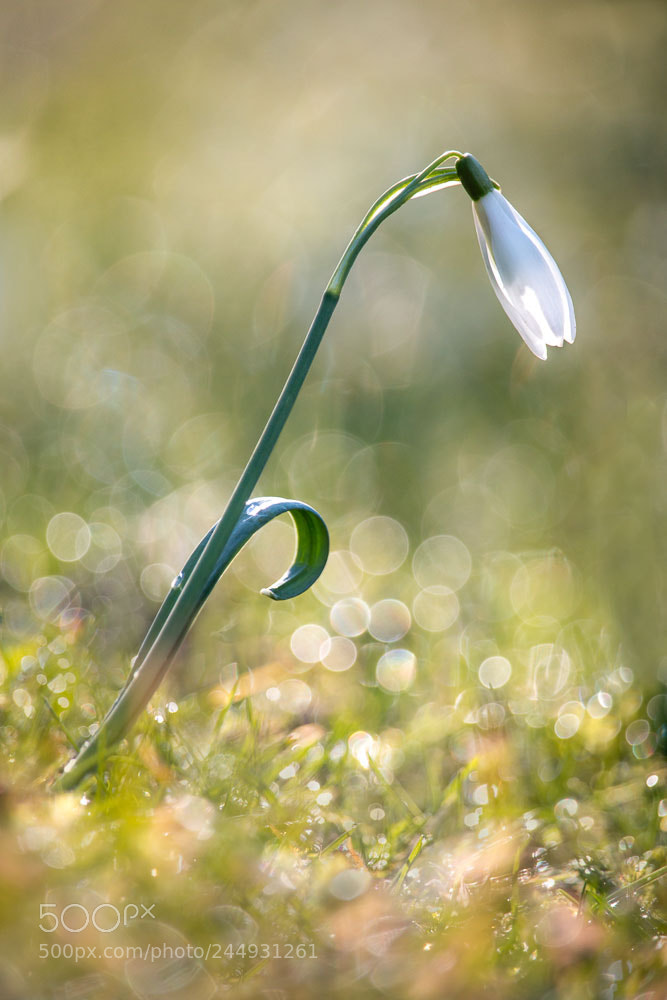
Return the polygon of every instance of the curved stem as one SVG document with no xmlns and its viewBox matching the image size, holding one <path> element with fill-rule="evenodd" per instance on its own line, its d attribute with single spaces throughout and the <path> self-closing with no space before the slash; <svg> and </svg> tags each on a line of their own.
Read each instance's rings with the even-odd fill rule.
<svg viewBox="0 0 667 1000">
<path fill-rule="evenodd" d="M 442 154 L 418 174 L 406 178 L 385 191 L 370 209 L 353 236 L 329 282 L 328 288 L 340 294 L 343 285 L 360 250 L 380 224 L 403 204 L 417 193 L 420 187 L 434 187 L 433 183 L 426 185 L 434 173 L 441 175 L 439 187 L 451 183 L 460 183 L 455 169 L 451 168 L 440 171 L 437 170 L 441 163 L 452 157 L 462 157 L 458 151 L 449 151 Z"/>
<path fill-rule="evenodd" d="M 389 188 L 371 207 L 346 248 L 328 284 L 297 358 L 270 416 L 221 518 L 211 531 L 195 565 L 188 574 L 181 574 L 178 596 L 165 616 L 161 608 L 141 645 L 127 682 L 111 707 L 97 732 L 68 764 L 56 784 L 61 789 L 72 788 L 99 763 L 105 752 L 127 732 L 161 682 L 201 605 L 200 598 L 256 484 L 291 412 L 339 299 L 345 281 L 361 249 L 383 221 L 411 198 L 447 186 L 460 183 L 454 168 L 439 168 L 445 160 L 463 155 L 455 151 L 448 151 L 440 156 L 419 173 L 406 178 Z"/>
</svg>

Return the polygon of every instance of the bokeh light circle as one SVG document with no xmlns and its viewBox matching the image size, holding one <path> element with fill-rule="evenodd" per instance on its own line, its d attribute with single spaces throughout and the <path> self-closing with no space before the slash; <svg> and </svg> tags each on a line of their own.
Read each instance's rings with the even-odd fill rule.
<svg viewBox="0 0 667 1000">
<path fill-rule="evenodd" d="M 331 640 L 326 630 L 321 626 L 314 624 L 305 624 L 295 629 L 291 636 L 290 647 L 296 658 L 305 663 L 317 663 L 328 653 L 331 645 Z"/>
<path fill-rule="evenodd" d="M 354 528 L 350 541 L 350 549 L 366 573 L 373 575 L 386 575 L 399 568 L 407 557 L 409 545 L 407 533 L 400 523 L 392 518 L 384 516 L 374 516 L 363 521 Z"/>
<path fill-rule="evenodd" d="M 330 612 L 330 622 L 335 631 L 341 635 L 351 638 L 362 635 L 367 630 L 370 620 L 370 610 L 368 606 L 363 600 L 356 598 L 345 598 L 335 603 Z"/>
<path fill-rule="evenodd" d="M 81 559 L 88 551 L 91 541 L 91 534 L 89 526 L 78 514 L 70 512 L 62 512 L 53 516 L 49 522 L 46 532 L 46 540 L 49 548 L 56 558 L 64 562 L 75 562 Z"/>
<path fill-rule="evenodd" d="M 396 641 L 401 638 L 409 631 L 411 624 L 411 615 L 409 610 L 403 602 L 393 599 L 383 599 L 372 606 L 370 610 L 370 619 L 368 627 L 369 633 L 379 641 L 388 643 Z"/>
<path fill-rule="evenodd" d="M 406 690 L 413 684 L 416 674 L 416 658 L 413 653 L 405 649 L 399 648 L 390 650 L 381 657 L 376 667 L 376 677 L 379 684 L 387 691 L 394 693 L 399 693 Z"/>
<path fill-rule="evenodd" d="M 434 586 L 444 586 L 453 591 L 459 590 L 468 580 L 473 565 L 469 550 L 461 540 L 454 536 L 442 534 L 430 537 L 420 544 L 415 552 L 412 564 L 414 577 L 419 585 L 424 589 Z"/>
<path fill-rule="evenodd" d="M 326 650 L 321 657 L 322 664 L 329 670 L 333 672 L 342 672 L 351 668 L 357 660 L 357 650 L 355 645 L 350 638 L 339 636 L 333 636 L 328 643 L 328 649 L 326 642 L 324 645 Z"/>
<path fill-rule="evenodd" d="M 511 663 L 503 656 L 495 655 L 486 658 L 480 665 L 478 671 L 479 681 L 487 688 L 496 689 L 504 686 L 511 677 L 512 669 Z"/>
<path fill-rule="evenodd" d="M 423 589 L 414 599 L 412 609 L 415 620 L 422 629 L 431 632 L 442 632 L 451 627 L 459 617 L 460 607 L 457 596 L 449 587 L 434 585 Z"/>
</svg>

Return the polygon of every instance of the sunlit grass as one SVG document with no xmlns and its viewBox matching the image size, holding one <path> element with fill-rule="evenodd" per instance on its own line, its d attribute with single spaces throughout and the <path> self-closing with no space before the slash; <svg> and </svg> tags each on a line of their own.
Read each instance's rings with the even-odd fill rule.
<svg viewBox="0 0 667 1000">
<path fill-rule="evenodd" d="M 626 666 L 595 676 L 610 651 L 592 620 L 558 628 L 557 643 L 539 642 L 555 623 L 504 621 L 515 642 L 486 657 L 489 635 L 471 642 L 472 621 L 447 640 L 416 625 L 387 644 L 364 629 L 352 639 L 356 663 L 341 672 L 317 662 L 297 624 L 291 657 L 282 649 L 247 673 L 232 669 L 187 694 L 164 690 L 136 734 L 122 744 L 109 767 L 76 794 L 50 796 L 44 778 L 69 756 L 68 741 L 81 739 L 110 697 L 81 641 L 79 624 L 65 618 L 28 642 L 3 645 L 3 742 L 6 748 L 3 933 L 18 969 L 30 969 L 30 990 L 67 988 L 93 974 L 100 996 L 114 996 L 119 974 L 141 996 L 187 982 L 190 995 L 208 996 L 226 984 L 249 996 L 269 985 L 308 997 L 326 980 L 329 994 L 441 996 L 443 976 L 452 997 L 492 986 L 502 996 L 570 996 L 617 987 L 621 996 L 660 990 L 664 847 L 656 846 L 667 820 L 663 768 L 653 754 L 661 698 L 646 704 Z M 121 908 L 131 902 L 153 903 L 156 920 L 105 933 L 40 933 L 40 902 L 76 918 L 105 901 Z M 64 958 L 63 945 L 149 945 L 156 949 L 152 962 Z M 350 597 L 338 613 L 309 626 L 325 661 L 337 624 L 349 633 L 357 608 Z M 414 648 L 416 671 L 397 692 L 378 666 L 389 651 Z M 212 951 L 176 961 L 159 950 L 167 943 Z M 32 960 L 43 943 L 60 945 L 48 960 Z M 459 592 L 464 615 L 475 575 Z"/>
</svg>

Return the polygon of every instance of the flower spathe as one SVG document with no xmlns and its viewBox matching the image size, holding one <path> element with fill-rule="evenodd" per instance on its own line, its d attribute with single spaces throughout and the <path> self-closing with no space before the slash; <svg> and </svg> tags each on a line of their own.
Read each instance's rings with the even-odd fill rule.
<svg viewBox="0 0 667 1000">
<path fill-rule="evenodd" d="M 547 347 L 574 342 L 576 330 L 573 306 L 568 289 L 557 265 L 542 241 L 491 181 L 475 158 L 467 154 L 457 162 L 457 172 L 463 185 L 472 198 L 473 215 L 479 244 L 492 287 L 504 310 L 531 351 L 542 360 L 547 359 Z"/>
</svg>

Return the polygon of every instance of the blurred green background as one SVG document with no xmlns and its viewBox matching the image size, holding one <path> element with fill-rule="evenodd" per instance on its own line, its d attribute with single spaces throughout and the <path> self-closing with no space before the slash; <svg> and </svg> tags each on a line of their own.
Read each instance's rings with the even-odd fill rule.
<svg viewBox="0 0 667 1000">
<path fill-rule="evenodd" d="M 357 265 L 306 390 L 262 484 L 263 493 L 298 497 L 319 506 L 331 528 L 333 549 L 347 549 L 352 526 L 375 512 L 402 523 L 414 548 L 433 533 L 457 535 L 478 561 L 496 549 L 530 559 L 536 551 L 555 550 L 572 579 L 566 611 L 577 616 L 592 603 L 607 614 L 637 672 L 654 684 L 664 651 L 665 475 L 665 240 L 664 5 L 657 3 L 288 4 L 272 3 L 107 4 L 74 0 L 70 4 L 27 3 L 3 9 L 0 187 L 3 198 L 0 249 L 3 357 L 0 392 L 3 611 L 10 634 L 34 627 L 27 595 L 37 577 L 65 576 L 114 649 L 136 645 L 155 601 L 195 541 L 217 515 L 271 407 L 334 263 L 367 206 L 388 185 L 450 146 L 473 150 L 554 252 L 573 294 L 580 333 L 575 349 L 552 353 L 547 365 L 534 364 L 499 310 L 481 267 L 466 197 L 457 188 L 414 202 L 383 227 Z M 70 543 L 79 520 L 51 521 L 62 512 L 76 513 L 94 532 Z M 65 540 L 49 546 L 48 524 Z"/>
<path fill-rule="evenodd" d="M 316 722 L 342 740 L 359 763 L 379 732 L 396 745 L 454 704 L 462 726 L 497 735 L 508 718 L 528 720 L 514 749 L 529 773 L 537 761 L 530 734 L 545 740 L 543 783 L 552 759 L 580 738 L 582 753 L 658 764 L 667 674 L 664 616 L 667 512 L 666 83 L 667 10 L 662 0 L 434 0 L 129 2 L 25 0 L 0 9 L 0 674 L 6 682 L 3 780 L 31 788 L 70 753 L 41 696 L 78 743 L 109 704 L 163 595 L 195 543 L 221 513 L 295 356 L 323 288 L 349 236 L 380 191 L 450 147 L 473 151 L 552 251 L 573 293 L 578 341 L 540 364 L 530 355 L 498 306 L 480 260 L 467 196 L 457 187 L 410 203 L 382 227 L 357 262 L 311 375 L 257 492 L 312 503 L 329 523 L 333 556 L 320 584 L 300 600 L 275 606 L 257 594 L 287 567 L 293 542 L 288 523 L 262 531 L 216 589 L 155 703 L 154 719 L 196 697 L 195 724 L 240 675 L 258 673 L 256 711 L 285 725 Z M 469 761 L 462 735 L 433 755 L 436 786 L 452 761 Z M 485 711 L 468 719 L 465 698 Z"/>
</svg>

